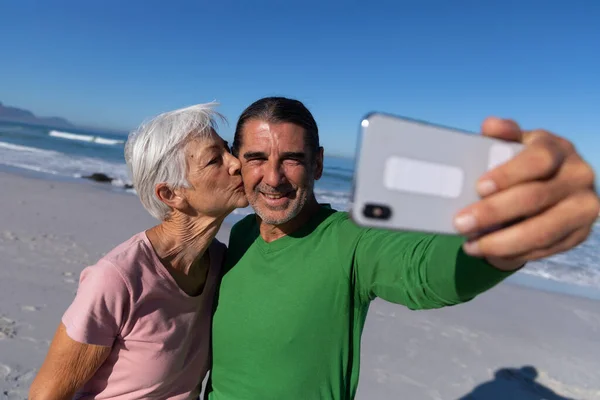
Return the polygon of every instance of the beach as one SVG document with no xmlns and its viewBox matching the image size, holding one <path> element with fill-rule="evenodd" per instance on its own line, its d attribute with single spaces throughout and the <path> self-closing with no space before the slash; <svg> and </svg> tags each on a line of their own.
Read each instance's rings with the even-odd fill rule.
<svg viewBox="0 0 600 400">
<path fill-rule="evenodd" d="M 592 299 L 536 289 L 505 282 L 469 303 L 440 310 L 413 311 L 379 300 L 373 301 L 363 337 L 361 372 L 357 399 L 437 399 L 441 400 L 494 399 L 600 399 L 600 303 Z M 96 261 L 116 245 L 157 222 L 143 209 L 137 197 L 109 185 L 78 179 L 48 179 L 31 174 L 0 172 L 2 206 L 0 212 L 0 399 L 25 399 L 31 382 L 43 360 L 62 314 L 73 299 L 81 270 Z M 224 224 L 217 238 L 226 243 L 230 225 Z"/>
</svg>

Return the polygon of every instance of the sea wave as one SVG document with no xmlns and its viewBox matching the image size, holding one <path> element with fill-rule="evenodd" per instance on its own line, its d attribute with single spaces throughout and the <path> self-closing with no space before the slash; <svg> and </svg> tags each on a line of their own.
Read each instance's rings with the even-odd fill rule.
<svg viewBox="0 0 600 400">
<path fill-rule="evenodd" d="M 49 154 L 53 154 L 57 155 L 61 153 L 59 153 L 54 151 L 41 149 L 33 147 L 4 142 L 0 142 L 0 148 L 16 151 L 26 152 L 30 153 Z"/>
<path fill-rule="evenodd" d="M 545 260 L 535 261 L 530 263 L 524 268 L 520 272 L 524 274 L 558 282 L 582 286 L 600 288 L 600 269 L 589 266 L 566 264 L 557 262 L 550 259 Z M 574 252 L 571 257 L 575 256 Z"/>
<path fill-rule="evenodd" d="M 47 173 L 54 175 L 76 178 L 94 173 L 103 173 L 115 179 L 130 183 L 127 167 L 124 163 L 112 162 L 98 158 L 81 156 L 75 156 L 52 150 L 41 149 L 33 147 L 4 142 L 0 141 L 0 163 L 9 166 Z"/>
<path fill-rule="evenodd" d="M 353 180 L 353 174 L 350 172 L 343 172 L 329 171 L 325 170 L 324 172 L 323 170 L 323 176 L 326 177 L 338 179 L 349 182 Z"/>
<path fill-rule="evenodd" d="M 48 134 L 49 136 L 69 140 L 74 140 L 87 142 L 91 142 L 99 144 L 108 145 L 117 145 L 122 144 L 126 141 L 122 140 L 109 138 L 98 136 L 82 134 L 79 134 L 54 130 L 50 130 Z"/>
<path fill-rule="evenodd" d="M 23 130 L 23 127 L 19 126 L 15 126 L 9 125 L 7 126 L 0 126 L 0 133 L 11 133 L 18 132 Z"/>
<path fill-rule="evenodd" d="M 315 195 L 319 203 L 326 203 L 331 204 L 332 208 L 341 211 L 348 211 L 350 207 L 351 198 L 351 194 L 349 192 L 324 189 L 317 188 L 315 190 Z"/>
</svg>

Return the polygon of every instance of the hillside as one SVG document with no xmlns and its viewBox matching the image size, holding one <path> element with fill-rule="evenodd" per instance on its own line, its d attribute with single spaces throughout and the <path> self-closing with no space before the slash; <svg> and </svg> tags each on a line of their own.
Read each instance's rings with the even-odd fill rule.
<svg viewBox="0 0 600 400">
<path fill-rule="evenodd" d="M 21 122 L 35 124 L 39 124 L 60 127 L 74 127 L 74 124 L 63 118 L 57 117 L 39 117 L 30 111 L 23 109 L 4 105 L 0 101 L 0 121 L 6 121 Z"/>
</svg>

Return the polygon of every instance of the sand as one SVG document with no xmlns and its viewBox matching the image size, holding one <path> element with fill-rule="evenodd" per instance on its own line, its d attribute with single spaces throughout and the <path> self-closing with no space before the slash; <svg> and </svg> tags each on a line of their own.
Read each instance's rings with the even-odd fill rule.
<svg viewBox="0 0 600 400">
<path fill-rule="evenodd" d="M 372 304 L 363 338 L 361 373 L 357 399 L 492 399 L 600 399 L 600 307 L 597 301 L 522 287 L 506 282 L 467 304 L 441 310 L 415 312 L 378 300 Z M 133 195 L 123 193 L 106 185 L 92 182 L 54 181 L 12 172 L 0 172 L 1 199 L 0 224 L 0 399 L 25 399 L 31 382 L 45 355 L 50 341 L 62 314 L 75 294 L 79 273 L 84 267 L 94 262 L 114 246 L 155 223 Z M 224 225 L 218 237 L 226 243 L 229 227 Z"/>
</svg>

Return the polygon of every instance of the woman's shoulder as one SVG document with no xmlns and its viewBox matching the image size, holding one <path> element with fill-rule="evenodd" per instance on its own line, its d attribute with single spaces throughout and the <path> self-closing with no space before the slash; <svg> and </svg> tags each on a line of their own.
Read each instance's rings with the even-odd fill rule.
<svg viewBox="0 0 600 400">
<path fill-rule="evenodd" d="M 103 259 L 119 262 L 121 261 L 138 255 L 137 253 L 146 252 L 149 246 L 149 242 L 146 235 L 144 231 L 135 234 L 128 239 L 121 243 L 117 245 L 104 256 Z"/>
<path fill-rule="evenodd" d="M 144 232 L 139 232 L 116 246 L 101 258 L 93 265 L 86 268 L 88 272 L 100 276 L 111 276 L 116 279 L 118 277 L 127 284 L 131 277 L 139 274 L 138 266 L 146 260 L 151 261 L 151 251 Z"/>
<path fill-rule="evenodd" d="M 82 307 L 98 307 L 102 304 L 111 309 L 115 308 L 124 309 L 126 304 L 128 304 L 131 297 L 131 285 L 127 278 L 119 268 L 107 258 L 103 257 L 95 263 L 84 268 L 80 273 L 76 298 L 70 308 L 78 309 Z"/>
</svg>

